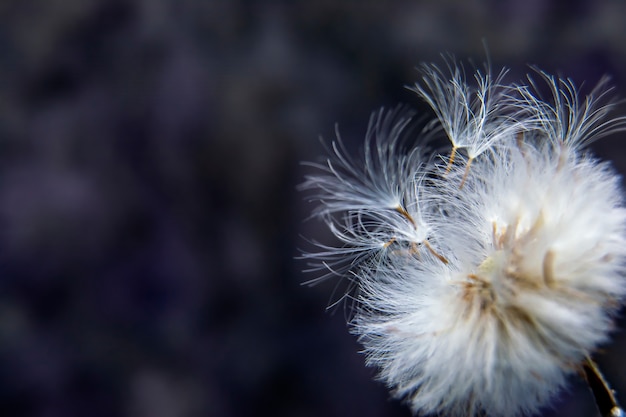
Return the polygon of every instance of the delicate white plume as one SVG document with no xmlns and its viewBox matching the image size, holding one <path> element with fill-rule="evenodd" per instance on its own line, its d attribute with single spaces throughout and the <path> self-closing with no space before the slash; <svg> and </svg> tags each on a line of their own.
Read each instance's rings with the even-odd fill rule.
<svg viewBox="0 0 626 417">
<path fill-rule="evenodd" d="M 535 413 L 562 387 L 567 376 L 577 371 L 582 361 L 608 339 L 613 317 L 625 298 L 626 214 L 619 178 L 610 166 L 585 153 L 584 144 L 624 127 L 624 118 L 610 118 L 604 81 L 582 100 L 571 82 L 539 72 L 550 88 L 551 96 L 543 100 L 532 82 L 527 85 L 503 85 L 504 71 L 494 78 L 489 71 L 475 73 L 476 86 L 468 85 L 461 70 L 450 64 L 448 74 L 431 65 L 425 67 L 423 82 L 414 88 L 432 107 L 453 147 L 447 155 L 430 155 L 425 142 L 438 132 L 431 127 L 411 138 L 413 148 L 404 149 L 411 115 L 377 112 L 370 121 L 363 158 L 351 158 L 339 140 L 332 144 L 331 155 L 303 185 L 320 204 L 315 214 L 322 218 L 339 241 L 338 245 L 319 244 L 319 250 L 303 256 L 355 282 L 358 305 L 351 323 L 363 346 L 369 364 L 379 368 L 381 377 L 397 397 L 405 399 L 415 413 L 454 416 L 515 416 Z"/>
<path fill-rule="evenodd" d="M 505 141 L 517 132 L 531 129 L 540 121 L 535 118 L 537 112 L 520 102 L 518 89 L 513 86 L 502 84 L 507 71 L 503 69 L 495 78 L 488 68 L 483 72 L 477 70 L 474 75 L 476 84 L 467 84 L 463 68 L 448 62 L 449 76 L 436 65 L 422 65 L 423 76 L 422 81 L 411 88 L 431 106 L 451 142 L 453 152 L 464 149 L 470 159 L 474 159 L 500 142 Z"/>
</svg>

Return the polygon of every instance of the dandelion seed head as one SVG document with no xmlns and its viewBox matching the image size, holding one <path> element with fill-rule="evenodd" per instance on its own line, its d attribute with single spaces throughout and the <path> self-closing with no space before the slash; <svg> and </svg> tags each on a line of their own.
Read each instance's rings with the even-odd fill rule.
<svg viewBox="0 0 626 417">
<path fill-rule="evenodd" d="M 619 177 L 609 165 L 583 152 L 584 144 L 624 127 L 624 118 L 608 118 L 611 105 L 601 103 L 605 96 L 604 83 L 582 99 L 570 81 L 558 80 L 541 72 L 553 95 L 544 101 L 532 85 L 504 85 L 504 71 L 494 78 L 488 73 L 476 72 L 476 86 L 468 85 L 460 69 L 449 64 L 450 78 L 434 66 L 425 66 L 424 86 L 414 88 L 432 107 L 453 147 L 448 157 L 427 157 L 428 150 L 416 136 L 413 149 L 402 155 L 397 143 L 407 122 L 395 112 L 377 114 L 371 121 L 362 165 L 335 146 L 332 168 L 318 166 L 322 173 L 308 177 L 304 187 L 314 191 L 321 204 L 317 212 L 341 243 L 338 247 L 322 246 L 323 250 L 304 255 L 311 260 L 340 264 L 349 272 L 357 290 L 352 329 L 363 345 L 367 364 L 379 368 L 379 376 L 397 397 L 407 401 L 415 413 L 455 416 L 507 416 L 530 415 L 546 404 L 587 357 L 609 338 L 615 315 L 626 294 L 625 272 L 626 260 L 626 213 Z M 466 154 L 454 154 L 457 149 L 466 149 Z"/>
</svg>

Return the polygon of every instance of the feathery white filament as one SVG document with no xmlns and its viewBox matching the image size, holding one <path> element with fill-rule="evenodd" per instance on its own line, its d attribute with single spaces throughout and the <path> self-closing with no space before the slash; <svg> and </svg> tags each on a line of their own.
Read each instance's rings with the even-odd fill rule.
<svg viewBox="0 0 626 417">
<path fill-rule="evenodd" d="M 422 214 L 419 199 L 420 181 L 424 174 L 422 168 L 426 161 L 422 148 L 416 148 L 404 155 L 398 153 L 403 144 L 403 134 L 411 119 L 411 114 L 399 108 L 388 113 L 381 110 L 372 116 L 366 135 L 365 149 L 359 162 L 348 156 L 338 132 L 336 141 L 332 143 L 332 152 L 325 164 L 310 164 L 322 173 L 308 176 L 301 188 L 316 190 L 312 197 L 322 202 L 314 214 L 324 219 L 330 229 L 344 245 L 340 249 L 318 244 L 321 251 L 305 255 L 311 259 L 323 260 L 321 264 L 314 264 L 313 270 L 328 267 L 334 272 L 340 272 L 359 263 L 361 259 L 384 253 L 393 244 L 408 247 L 421 245 L 428 236 L 430 229 Z M 432 134 L 428 127 L 421 132 L 425 137 Z"/>
<path fill-rule="evenodd" d="M 528 76 L 529 86 L 522 86 L 518 89 L 527 105 L 540 111 L 539 121 L 542 125 L 542 129 L 546 132 L 548 140 L 555 140 L 565 142 L 572 146 L 584 146 L 594 141 L 623 129 L 626 117 L 610 118 L 609 114 L 613 109 L 615 102 L 606 99 L 611 90 L 607 85 L 609 81 L 608 77 L 603 77 L 593 90 L 581 102 L 576 87 L 570 79 L 558 79 L 540 70 L 535 70 L 550 88 L 552 96 L 548 102 L 544 103 L 536 97 L 538 89 L 533 79 Z"/>
<path fill-rule="evenodd" d="M 503 69 L 495 78 L 488 67 L 484 73 L 477 70 L 474 75 L 476 85 L 468 84 L 465 79 L 465 74 L 461 67 L 448 63 L 449 75 L 435 65 L 422 65 L 423 75 L 421 83 L 417 83 L 410 89 L 417 93 L 430 105 L 444 128 L 453 147 L 453 153 L 458 149 L 465 149 L 470 159 L 475 158 L 498 143 L 519 132 L 531 129 L 537 121 L 534 117 L 537 113 L 520 103 L 515 97 L 518 92 L 516 88 L 502 83 L 507 71 Z"/>
<path fill-rule="evenodd" d="M 407 400 L 415 413 L 454 416 L 515 416 L 536 413 L 564 384 L 567 376 L 577 370 L 584 359 L 608 339 L 613 317 L 626 296 L 626 214 L 619 178 L 609 166 L 583 153 L 583 146 L 597 138 L 624 128 L 625 118 L 608 118 L 612 103 L 603 104 L 606 93 L 604 81 L 581 101 L 573 83 L 542 74 L 553 94 L 549 100 L 541 100 L 534 85 L 503 85 L 504 71 L 496 78 L 476 72 L 477 87 L 467 85 L 459 69 L 450 66 L 451 80 L 435 66 L 427 66 L 423 85 L 414 89 L 432 106 L 454 149 L 467 149 L 467 157 L 450 158 L 447 168 L 438 165 L 417 137 L 413 150 L 401 155 L 399 143 L 408 122 L 396 112 L 375 115 L 370 123 L 363 162 L 359 166 L 339 144 L 333 145 L 334 156 L 303 184 L 321 203 L 316 214 L 323 218 L 343 246 L 320 245 L 322 250 L 304 256 L 325 264 L 341 265 L 340 273 L 349 273 L 358 290 L 353 330 L 363 345 L 368 364 L 379 367 L 381 377 L 399 398 Z"/>
</svg>

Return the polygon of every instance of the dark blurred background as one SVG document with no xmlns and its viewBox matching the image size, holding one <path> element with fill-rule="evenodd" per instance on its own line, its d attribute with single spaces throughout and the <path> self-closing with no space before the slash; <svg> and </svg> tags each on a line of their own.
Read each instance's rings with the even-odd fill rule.
<svg viewBox="0 0 626 417">
<path fill-rule="evenodd" d="M 359 417 L 410 416 L 408 408 L 389 398 L 388 390 L 374 379 L 345 323 L 343 308 L 325 312 L 336 282 L 309 288 L 300 284 L 311 277 L 300 272 L 304 265 L 293 259 L 305 242 L 299 235 L 320 235 L 318 222 L 304 220 L 311 208 L 295 189 L 305 172 L 299 161 L 316 159 L 322 151 L 317 136 L 331 138 L 336 121 L 348 146 L 359 146 L 372 110 L 402 102 L 429 112 L 404 86 L 417 80 L 415 66 L 447 52 L 481 63 L 485 58 L 484 38 L 494 67 L 510 66 L 512 81 L 524 77 L 530 63 L 591 87 L 604 74 L 611 74 L 617 92 L 626 98 L 626 1 L 522 1 L 371 1 L 59 0 L 5 0 L 0 3 L 0 416 L 138 416 L 136 417 L 238 416 Z M 597 358 L 626 402 L 626 337 L 620 332 Z M 593 402 L 583 383 L 574 378 L 570 388 L 544 416 L 595 416 Z M 597 142 L 594 151 L 626 174 L 623 134 Z"/>
</svg>

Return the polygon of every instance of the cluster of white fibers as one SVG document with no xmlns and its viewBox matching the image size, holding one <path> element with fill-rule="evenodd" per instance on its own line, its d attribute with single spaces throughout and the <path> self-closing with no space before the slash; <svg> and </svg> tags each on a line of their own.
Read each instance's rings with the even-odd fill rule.
<svg viewBox="0 0 626 417">
<path fill-rule="evenodd" d="M 319 250 L 303 255 L 329 274 L 340 274 L 354 283 L 356 304 L 351 327 L 364 347 L 368 365 L 379 367 L 380 375 L 396 396 L 407 401 L 415 413 L 454 416 L 518 416 L 537 412 L 608 336 L 614 317 L 626 294 L 626 214 L 619 177 L 610 166 L 589 155 L 583 147 L 594 139 L 623 128 L 625 119 L 608 117 L 613 104 L 605 102 L 606 89 L 598 88 L 582 99 L 571 82 L 540 73 L 552 93 L 544 100 L 532 83 L 504 85 L 501 78 L 476 71 L 473 85 L 451 64 L 449 74 L 427 65 L 423 81 L 413 89 L 433 107 L 439 128 L 430 123 L 421 133 L 409 130 L 411 116 L 399 110 L 375 113 L 370 123 L 364 153 L 358 158 L 349 157 L 340 140 L 334 142 L 326 164 L 313 164 L 317 171 L 302 184 L 320 204 L 315 214 L 323 219 L 340 242 L 337 246 L 318 243 Z M 441 156 L 429 150 L 426 142 L 443 131 L 453 146 Z M 407 139 L 415 145 L 404 152 Z"/>
</svg>

